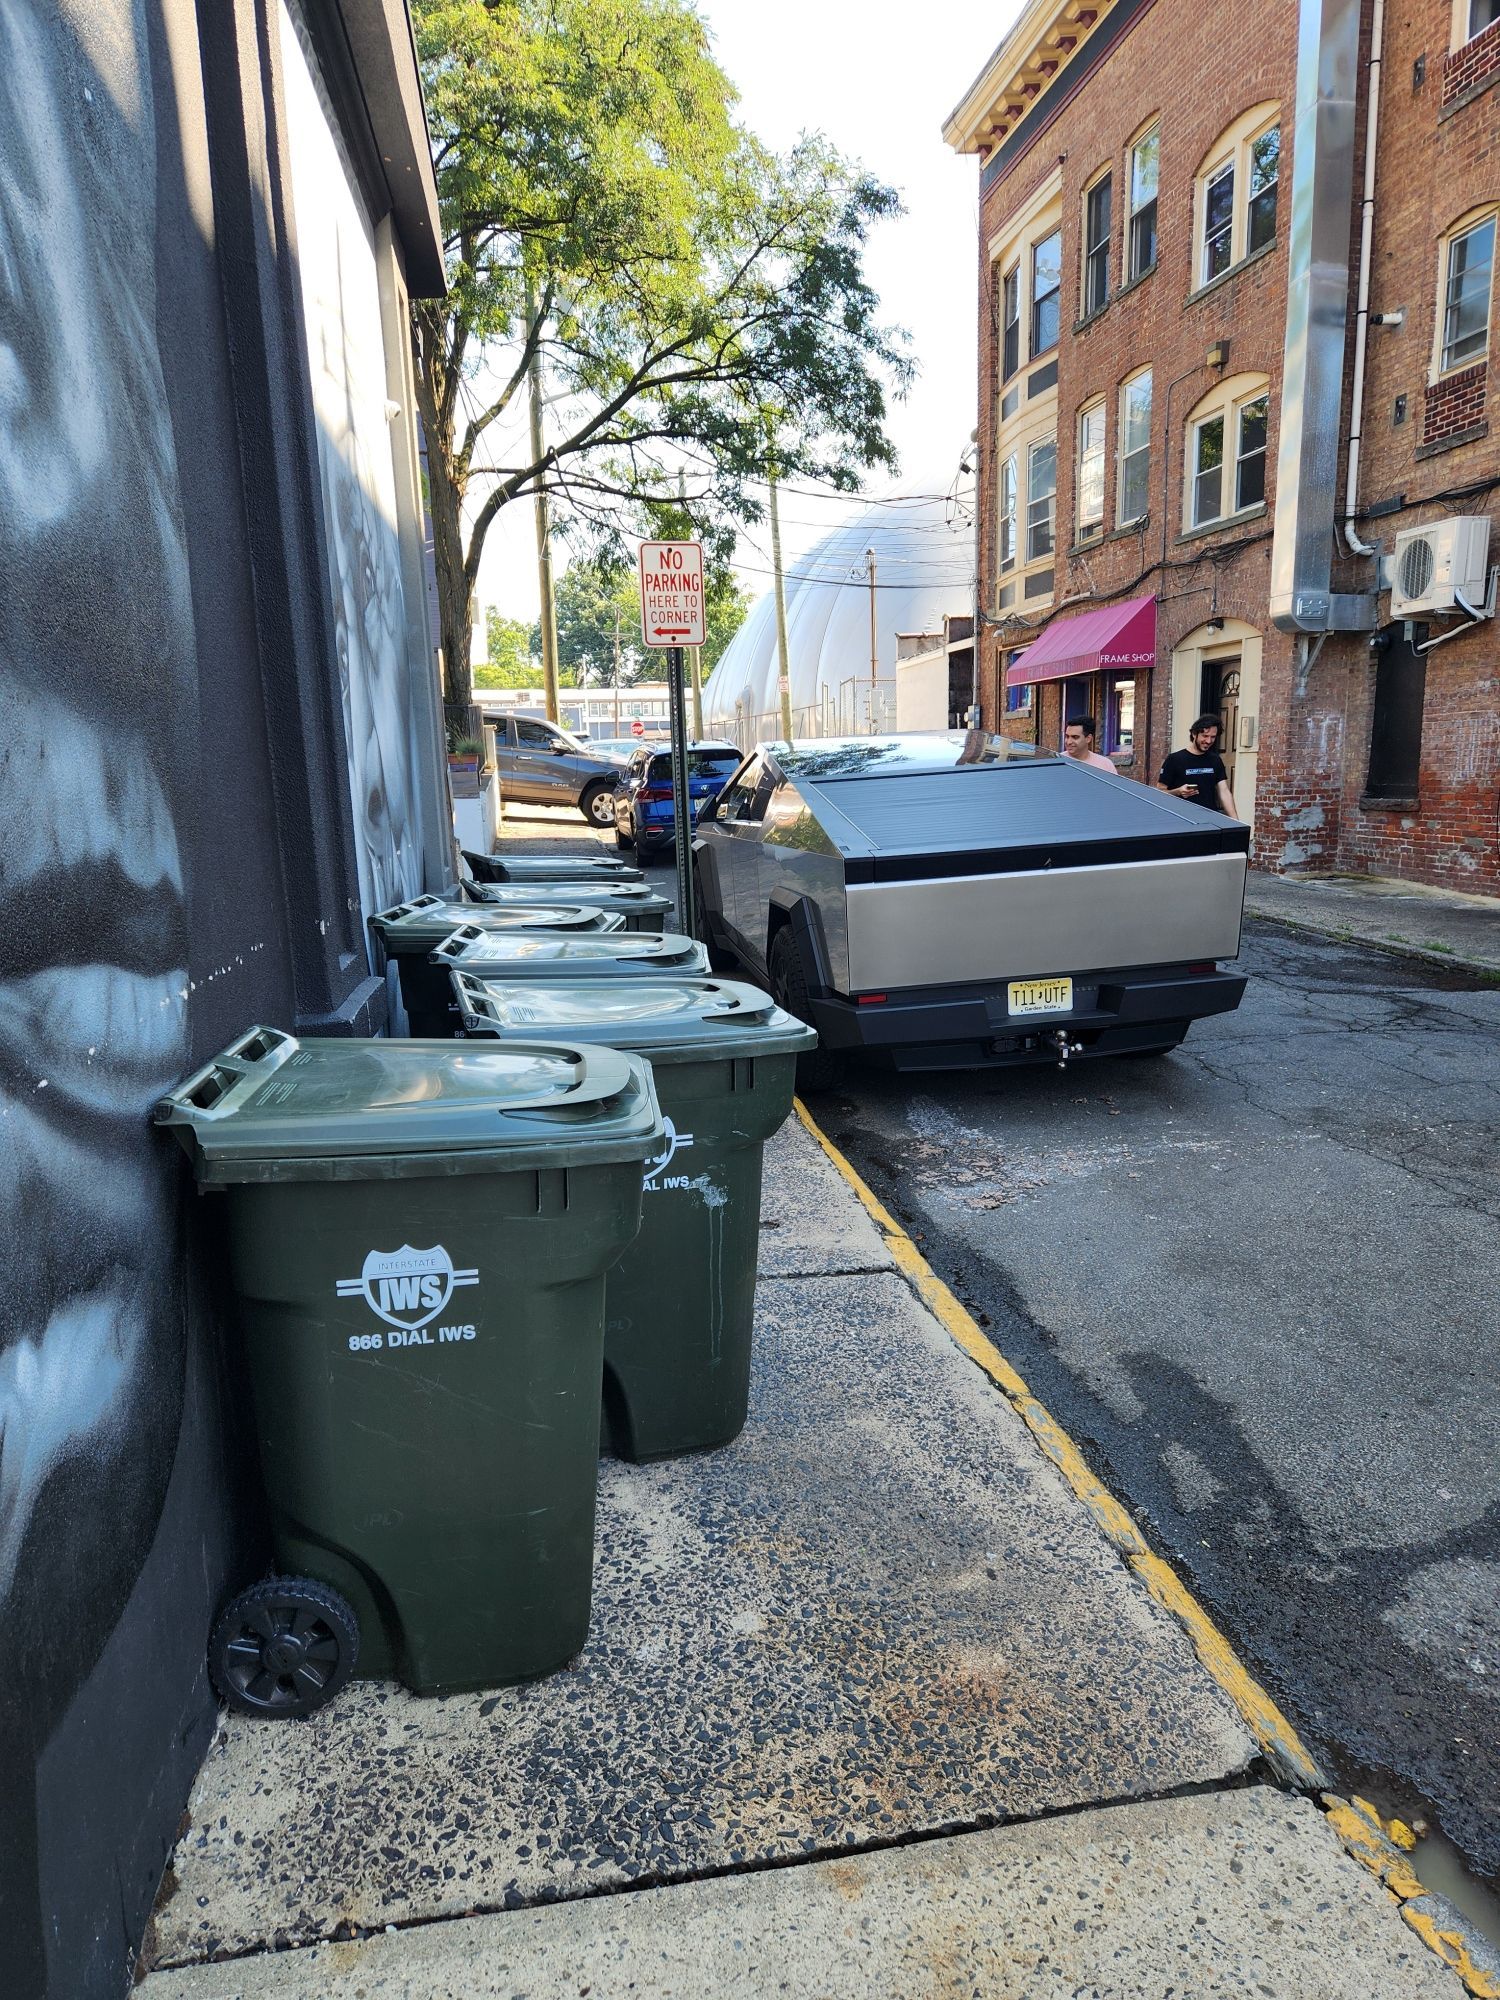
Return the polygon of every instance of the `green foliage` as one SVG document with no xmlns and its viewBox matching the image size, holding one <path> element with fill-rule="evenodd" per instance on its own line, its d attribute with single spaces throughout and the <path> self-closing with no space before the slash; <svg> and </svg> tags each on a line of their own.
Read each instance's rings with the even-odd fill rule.
<svg viewBox="0 0 1500 2000">
<path fill-rule="evenodd" d="M 450 282 L 447 299 L 413 306 L 414 339 L 429 470 L 445 655 L 454 660 L 487 531 L 502 506 L 545 487 L 592 548 L 619 556 L 633 534 L 660 532 L 666 514 L 684 518 L 722 555 L 737 520 L 758 518 L 761 507 L 745 487 L 769 466 L 856 491 L 866 470 L 895 464 L 884 426 L 887 395 L 910 375 L 904 336 L 883 326 L 862 266 L 869 230 L 900 211 L 896 196 L 813 136 L 779 157 L 736 122 L 734 89 L 714 60 L 706 28 L 687 0 L 414 0 L 413 13 L 434 148 Z M 548 437 L 540 453 L 517 439 L 516 407 L 536 356 L 545 379 Z"/>
<path fill-rule="evenodd" d="M 612 685 L 614 670 L 614 647 L 618 619 L 621 685 L 662 679 L 665 671 L 662 658 L 645 647 L 641 639 L 639 590 L 635 572 L 605 558 L 574 559 L 560 578 L 556 592 L 560 666 L 574 674 L 578 685 Z M 705 605 L 708 640 L 702 651 L 702 671 L 706 678 L 748 613 L 750 601 L 726 566 L 706 565 Z"/>
</svg>

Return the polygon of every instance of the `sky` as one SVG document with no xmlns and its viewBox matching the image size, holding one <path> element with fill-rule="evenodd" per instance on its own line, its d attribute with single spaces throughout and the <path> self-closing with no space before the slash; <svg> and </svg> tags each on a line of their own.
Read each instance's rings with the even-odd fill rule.
<svg viewBox="0 0 1500 2000">
<path fill-rule="evenodd" d="M 869 244 L 866 270 L 881 297 L 883 317 L 910 330 L 919 372 L 904 401 L 893 405 L 888 426 L 900 457 L 900 473 L 871 484 L 871 494 L 947 492 L 976 422 L 976 287 L 978 162 L 949 151 L 940 128 L 1020 10 L 1019 0 L 928 0 L 922 8 L 863 0 L 698 0 L 722 65 L 741 93 L 740 116 L 765 142 L 785 149 L 804 132 L 822 131 L 837 148 L 901 192 L 907 213 L 878 227 Z M 538 604 L 532 506 L 522 501 L 504 509 L 489 538 L 481 571 L 479 598 L 511 616 L 533 619 Z M 781 505 L 784 562 L 791 569 L 797 556 L 863 503 L 847 496 L 825 499 L 787 490 Z M 741 582 L 753 597 L 769 587 L 763 526 L 740 546 Z"/>
</svg>

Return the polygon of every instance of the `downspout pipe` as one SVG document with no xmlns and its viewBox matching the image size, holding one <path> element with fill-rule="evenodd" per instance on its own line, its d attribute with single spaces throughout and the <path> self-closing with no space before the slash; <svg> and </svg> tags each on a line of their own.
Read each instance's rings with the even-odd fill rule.
<svg viewBox="0 0 1500 2000">
<path fill-rule="evenodd" d="M 1350 223 L 1354 186 L 1355 114 L 1362 0 L 1300 0 L 1286 317 L 1269 609 L 1273 624 L 1295 633 L 1372 630 L 1375 622 L 1375 594 L 1332 592 L 1332 560 L 1339 517 L 1338 476 L 1346 335 L 1350 290 Z"/>
<path fill-rule="evenodd" d="M 1371 557 L 1379 550 L 1359 536 L 1356 527 L 1368 329 L 1377 148 L 1380 113 L 1385 0 L 1373 0 L 1366 102 L 1366 131 L 1350 425 L 1343 532 L 1346 547 L 1356 556 Z"/>
</svg>

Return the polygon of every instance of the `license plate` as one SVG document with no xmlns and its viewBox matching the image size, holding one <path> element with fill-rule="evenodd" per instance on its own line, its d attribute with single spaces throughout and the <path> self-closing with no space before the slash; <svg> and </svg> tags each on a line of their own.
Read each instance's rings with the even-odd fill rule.
<svg viewBox="0 0 1500 2000">
<path fill-rule="evenodd" d="M 1069 978 L 1012 981 L 1007 985 L 1008 1010 L 1011 1017 L 1044 1014 L 1069 1013 L 1073 1008 L 1073 981 Z"/>
</svg>

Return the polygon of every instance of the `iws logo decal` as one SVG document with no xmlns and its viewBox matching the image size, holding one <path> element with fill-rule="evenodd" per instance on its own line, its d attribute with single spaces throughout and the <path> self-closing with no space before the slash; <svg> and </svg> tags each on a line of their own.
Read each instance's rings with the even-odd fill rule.
<svg viewBox="0 0 1500 2000">
<path fill-rule="evenodd" d="M 644 1174 L 644 1187 L 652 1188 L 680 1150 L 691 1147 L 694 1142 L 693 1134 L 680 1132 L 670 1117 L 664 1117 L 663 1121 L 667 1144 L 661 1153 L 647 1161 Z M 675 1180 L 668 1185 L 678 1185 Z"/>
<path fill-rule="evenodd" d="M 478 1284 L 478 1269 L 456 1270 L 446 1249 L 441 1246 L 420 1250 L 405 1246 L 393 1253 L 370 1252 L 365 1258 L 361 1276 L 337 1281 L 337 1295 L 342 1298 L 363 1296 L 378 1317 L 392 1327 L 412 1330 L 424 1327 L 442 1312 L 457 1287 Z"/>
</svg>

